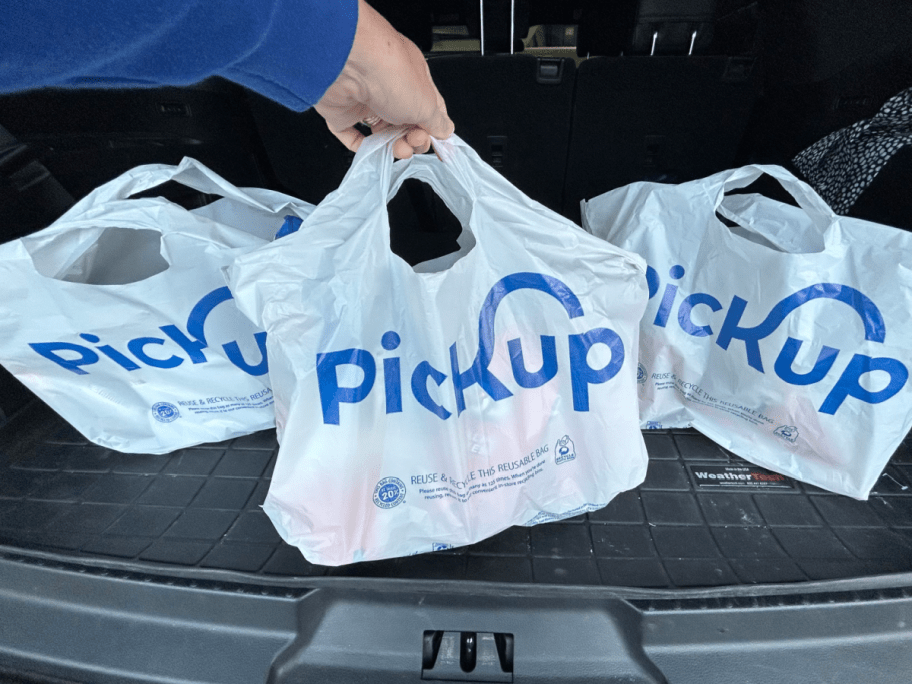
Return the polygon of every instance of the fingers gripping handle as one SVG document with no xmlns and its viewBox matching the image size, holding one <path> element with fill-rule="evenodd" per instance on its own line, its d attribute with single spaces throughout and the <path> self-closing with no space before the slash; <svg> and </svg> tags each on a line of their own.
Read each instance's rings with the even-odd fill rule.
<svg viewBox="0 0 912 684">
<path fill-rule="evenodd" d="M 384 203 L 388 202 L 406 179 L 416 177 L 431 183 L 446 202 L 449 195 L 456 193 L 475 199 L 475 184 L 471 167 L 472 161 L 462 148 L 470 150 L 464 142 L 454 135 L 445 141 L 430 138 L 437 160 L 422 154 L 400 162 L 395 162 L 393 152 L 395 142 L 406 134 L 410 128 L 402 127 L 379 132 L 366 137 L 356 155 L 349 173 L 343 181 L 341 190 L 362 193 L 371 186 L 380 188 Z M 433 177 L 437 182 L 429 181 L 429 176 Z"/>
</svg>

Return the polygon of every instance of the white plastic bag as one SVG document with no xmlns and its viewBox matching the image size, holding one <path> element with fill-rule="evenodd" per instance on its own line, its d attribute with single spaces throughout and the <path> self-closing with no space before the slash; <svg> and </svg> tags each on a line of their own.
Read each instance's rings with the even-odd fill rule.
<svg viewBox="0 0 912 684">
<path fill-rule="evenodd" d="M 608 245 L 522 195 L 459 140 L 435 144 L 445 163 L 428 154 L 393 164 L 392 133 L 371 135 L 361 147 L 341 187 L 322 202 L 298 233 L 239 258 L 227 273 L 240 309 L 266 329 L 281 449 L 264 508 L 283 538 L 315 563 L 333 565 L 420 553 L 476 542 L 515 524 L 532 525 L 602 507 L 620 492 L 638 486 L 645 476 L 646 454 L 637 419 L 635 354 L 638 322 L 646 301 L 645 265 L 640 258 Z M 409 176 L 429 183 L 464 226 L 463 250 L 475 247 L 453 264 L 430 264 L 414 269 L 390 251 L 386 202 Z"/>
<path fill-rule="evenodd" d="M 640 328 L 640 408 L 643 427 L 693 427 L 746 460 L 832 491 L 864 500 L 892 454 L 912 425 L 912 410 L 907 365 L 912 349 L 912 236 L 897 229 L 834 214 L 810 187 L 777 166 L 749 166 L 678 186 L 638 182 L 583 203 L 584 226 L 594 234 L 645 257 L 649 266 L 649 303 Z M 753 194 L 724 196 L 726 191 L 747 186 L 764 172 L 776 178 L 799 203 L 800 209 Z M 738 225 L 731 229 L 715 216 L 716 211 Z"/>
<path fill-rule="evenodd" d="M 235 307 L 220 270 L 239 254 L 265 244 L 281 226 L 285 214 L 307 217 L 313 206 L 269 190 L 240 190 L 188 157 L 178 166 L 152 165 L 135 168 L 92 192 L 47 229 L 0 246 L 0 363 L 93 442 L 124 452 L 161 453 L 203 442 L 217 441 L 269 427 L 274 423 L 273 397 L 268 383 L 264 337 Z M 132 195 L 170 180 L 224 197 L 192 213 L 162 198 L 126 199 Z"/>
</svg>

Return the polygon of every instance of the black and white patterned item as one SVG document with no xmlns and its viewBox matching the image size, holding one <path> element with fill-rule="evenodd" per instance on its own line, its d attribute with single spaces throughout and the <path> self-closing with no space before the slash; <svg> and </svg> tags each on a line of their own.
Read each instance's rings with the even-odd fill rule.
<svg viewBox="0 0 912 684">
<path fill-rule="evenodd" d="M 798 154 L 792 161 L 809 182 L 837 214 L 846 214 L 858 198 L 897 151 L 907 144 L 912 144 L 912 87 L 889 99 L 874 117 L 856 123 L 827 136 Z"/>
</svg>

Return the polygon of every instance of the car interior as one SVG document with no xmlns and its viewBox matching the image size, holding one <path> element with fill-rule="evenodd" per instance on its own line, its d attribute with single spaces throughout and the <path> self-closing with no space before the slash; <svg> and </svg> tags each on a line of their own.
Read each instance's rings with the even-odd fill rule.
<svg viewBox="0 0 912 684">
<path fill-rule="evenodd" d="M 0 681 L 111 681 L 514 681 L 717 681 L 797 681 L 809 662 L 883 659 L 880 673 L 824 681 L 889 681 L 908 660 L 910 634 L 898 626 L 912 611 L 912 444 L 907 439 L 892 457 L 867 502 L 840 496 L 785 477 L 754 489 L 728 487 L 698 474 L 724 465 L 759 469 L 691 429 L 644 431 L 650 461 L 646 481 L 600 510 L 559 522 L 510 529 L 477 544 L 416 556 L 330 568 L 313 565 L 280 538 L 261 508 L 279 449 L 274 430 L 161 455 L 122 454 L 90 443 L 6 371 L 0 368 L 0 562 L 19 602 L 0 609 Z M 380 0 L 370 3 L 421 49 L 459 135 L 490 165 L 541 206 L 580 223 L 580 202 L 636 181 L 681 183 L 747 164 L 777 164 L 802 177 L 792 158 L 823 137 L 876 114 L 887 100 L 912 85 L 912 9 L 906 0 L 569 0 L 436 0 L 412 4 Z M 46 89 L 0 96 L 0 241 L 9 241 L 45 228 L 89 191 L 136 166 L 195 158 L 237 186 L 271 188 L 316 204 L 338 187 L 353 159 L 314 110 L 299 113 L 217 77 L 191 87 L 142 89 Z M 389 202 L 391 250 L 412 265 L 457 251 L 461 224 L 428 185 L 411 178 Z M 893 626 L 888 656 L 837 649 L 830 641 L 779 655 L 769 679 L 726 660 L 726 647 L 765 657 L 762 643 L 802 636 L 772 621 L 744 641 L 719 642 L 755 628 L 761 611 L 808 609 L 815 630 L 841 623 L 846 640 Z M 851 208 L 848 215 L 912 231 L 912 145 L 899 149 Z M 172 182 L 148 192 L 192 210 L 216 199 Z M 697 649 L 686 640 L 704 629 L 719 643 L 718 668 L 701 677 Z M 743 190 L 793 202 L 775 181 L 766 177 Z M 95 625 L 74 617 L 80 598 L 108 617 Z M 414 631 L 414 641 L 395 649 L 388 640 L 405 625 Z M 894 611 L 890 617 L 864 617 L 866 601 Z M 118 610 L 161 617 L 156 620 L 112 618 Z M 43 587 L 44 602 L 25 598 L 28 586 Z M 177 593 L 161 603 L 151 592 L 158 586 Z M 582 620 L 560 633 L 564 612 Z M 420 618 L 425 602 L 442 620 Z M 472 616 L 498 614 L 474 629 Z M 51 604 L 68 604 L 65 620 Z"/>
</svg>

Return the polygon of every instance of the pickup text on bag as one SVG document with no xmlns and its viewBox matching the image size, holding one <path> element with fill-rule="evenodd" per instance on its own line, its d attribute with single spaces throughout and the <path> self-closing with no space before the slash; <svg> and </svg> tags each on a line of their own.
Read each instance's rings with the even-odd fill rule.
<svg viewBox="0 0 912 684">
<path fill-rule="evenodd" d="M 146 336 L 131 339 L 126 344 L 126 353 L 108 344 L 102 344 L 99 336 L 89 333 L 79 334 L 82 341 L 93 343 L 94 347 L 68 342 L 45 342 L 28 344 L 32 349 L 45 358 L 78 375 L 87 375 L 91 372 L 84 367 L 98 363 L 102 358 L 99 353 L 127 371 L 136 371 L 143 367 L 138 364 L 158 369 L 170 369 L 180 366 L 188 357 L 192 364 L 205 364 L 208 360 L 203 350 L 209 347 L 205 335 L 205 323 L 208 316 L 220 304 L 233 298 L 228 287 L 221 287 L 203 296 L 190 312 L 186 325 L 187 334 L 173 324 L 158 327 L 166 337 Z M 265 341 L 266 333 L 261 331 L 253 334 L 262 357 L 257 365 L 250 365 L 243 357 L 237 341 L 231 341 L 221 345 L 228 359 L 237 367 L 252 376 L 260 376 L 266 374 L 268 370 Z M 187 358 L 170 352 L 182 350 Z M 169 350 L 173 343 L 178 349 Z"/>
<path fill-rule="evenodd" d="M 445 421 L 453 414 L 429 394 L 428 380 L 439 386 L 451 378 L 457 416 L 466 409 L 465 392 L 475 385 L 497 402 L 513 394 L 489 368 L 494 353 L 495 341 L 494 325 L 497 309 L 504 298 L 512 292 L 525 289 L 537 290 L 554 298 L 561 304 L 571 320 L 584 315 L 580 301 L 565 283 L 553 277 L 536 273 L 521 272 L 504 277 L 492 287 L 482 305 L 480 314 L 478 351 L 471 365 L 463 369 L 455 342 L 449 348 L 450 376 L 423 360 L 410 372 L 410 390 L 419 405 Z M 363 401 L 373 389 L 377 372 L 374 355 L 366 349 L 353 348 L 316 354 L 316 367 L 324 424 L 340 425 L 340 404 L 353 404 Z M 589 411 L 589 386 L 606 382 L 615 376 L 623 366 L 625 355 L 623 342 L 612 329 L 599 327 L 584 333 L 568 335 L 569 351 L 569 370 L 572 383 L 572 403 L 575 411 Z M 521 388 L 532 389 L 543 386 L 556 376 L 559 370 L 554 335 L 540 335 L 543 364 L 539 370 L 531 372 L 526 368 L 520 338 L 512 339 L 507 342 L 514 380 Z M 383 358 L 383 373 L 386 414 L 403 412 L 400 358 Z M 337 369 L 347 364 L 359 367 L 364 373 L 360 383 L 350 387 L 340 386 Z M 595 345 L 605 345 L 611 352 L 610 361 L 601 369 L 592 368 L 587 361 L 589 350 Z M 380 342 L 384 350 L 393 351 L 399 347 L 402 338 L 394 331 L 387 331 Z"/>
<path fill-rule="evenodd" d="M 743 342 L 745 348 L 747 364 L 760 373 L 766 372 L 759 344 L 760 340 L 770 336 L 792 312 L 809 302 L 820 299 L 841 302 L 857 314 L 863 326 L 865 340 L 883 344 L 886 336 L 886 326 L 881 312 L 870 298 L 850 286 L 833 283 L 818 283 L 804 288 L 784 298 L 773 306 L 762 322 L 750 328 L 740 323 L 750 303 L 735 294 L 717 334 L 710 325 L 697 325 L 692 321 L 691 312 L 696 306 L 705 306 L 715 313 L 725 308 L 717 298 L 707 293 L 695 293 L 684 296 L 677 308 L 677 323 L 683 332 L 694 337 L 709 337 L 716 335 L 715 344 L 727 351 L 733 341 Z M 908 377 L 908 369 L 901 361 L 888 357 L 876 357 L 855 353 L 818 409 L 820 413 L 834 415 L 849 397 L 873 404 L 884 402 L 894 396 L 904 387 Z M 774 373 L 785 382 L 794 385 L 812 385 L 825 380 L 842 350 L 823 345 L 813 368 L 804 374 L 793 371 L 793 362 L 805 341 L 788 336 L 773 365 Z M 678 285 L 669 282 L 665 287 L 653 324 L 663 328 L 667 326 L 678 296 Z M 873 371 L 884 371 L 890 379 L 884 388 L 874 391 L 866 388 L 860 380 Z M 650 299 L 657 295 L 661 286 L 660 276 L 652 266 L 647 266 L 647 279 Z M 685 268 L 676 264 L 669 271 L 670 280 L 680 280 L 685 274 Z"/>
</svg>

